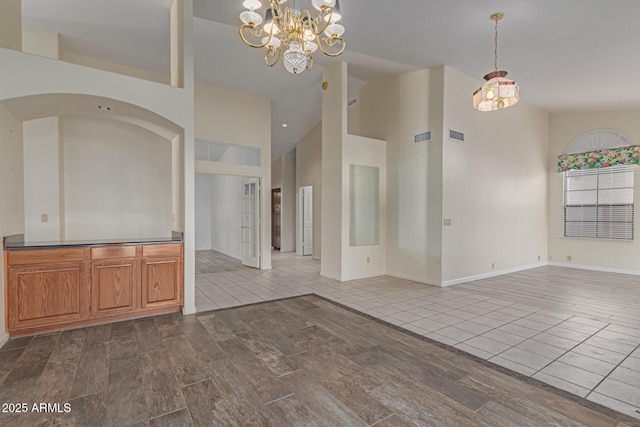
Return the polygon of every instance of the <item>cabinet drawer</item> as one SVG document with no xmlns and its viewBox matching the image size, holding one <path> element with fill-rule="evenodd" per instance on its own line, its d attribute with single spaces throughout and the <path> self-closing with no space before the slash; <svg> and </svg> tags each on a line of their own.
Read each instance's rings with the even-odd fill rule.
<svg viewBox="0 0 640 427">
<path fill-rule="evenodd" d="M 180 256 L 182 244 L 161 244 L 157 245 L 143 245 L 143 257 L 158 256 Z"/>
<path fill-rule="evenodd" d="M 121 258 L 136 258 L 136 246 L 106 246 L 104 247 L 97 247 L 91 248 L 91 259 L 94 260 L 110 259 Z"/>
<path fill-rule="evenodd" d="M 84 261 L 85 255 L 85 248 L 69 248 L 67 249 L 49 249 L 27 250 L 17 250 L 7 251 L 7 261 L 9 266 L 18 265 L 55 264 L 53 263 L 74 262 L 80 262 Z"/>
</svg>

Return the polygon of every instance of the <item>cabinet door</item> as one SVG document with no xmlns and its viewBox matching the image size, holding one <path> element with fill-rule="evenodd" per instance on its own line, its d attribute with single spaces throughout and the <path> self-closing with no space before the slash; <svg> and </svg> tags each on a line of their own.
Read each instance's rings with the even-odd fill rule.
<svg viewBox="0 0 640 427">
<path fill-rule="evenodd" d="M 91 306 L 91 313 L 92 317 L 109 315 L 119 313 L 133 311 L 139 307 L 137 290 L 138 284 L 136 279 L 138 270 L 136 266 L 137 262 L 135 258 L 131 259 L 102 261 L 94 261 L 91 265 L 91 293 L 92 297 Z"/>
<path fill-rule="evenodd" d="M 182 265 L 180 257 L 164 257 L 162 258 L 143 258 L 142 263 L 142 308 L 146 309 L 170 306 L 182 305 Z"/>
<path fill-rule="evenodd" d="M 89 316 L 85 309 L 89 305 L 83 300 L 87 294 L 84 264 L 79 263 L 45 265 L 37 267 L 9 267 L 8 272 L 7 300 L 8 304 L 8 327 L 10 331 L 25 328 L 63 324 L 83 319 Z"/>
</svg>

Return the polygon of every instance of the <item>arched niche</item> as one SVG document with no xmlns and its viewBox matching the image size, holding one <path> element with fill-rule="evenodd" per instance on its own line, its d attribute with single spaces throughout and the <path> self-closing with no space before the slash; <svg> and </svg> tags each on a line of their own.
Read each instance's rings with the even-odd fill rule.
<svg viewBox="0 0 640 427">
<path fill-rule="evenodd" d="M 7 99 L 0 102 L 3 107 L 18 120 L 24 122 L 52 117 L 90 119 L 119 122 L 124 125 L 132 125 L 154 134 L 167 141 L 171 146 L 172 155 L 170 168 L 172 176 L 171 188 L 167 190 L 171 193 L 172 203 L 172 229 L 178 231 L 184 231 L 184 217 L 183 213 L 185 193 L 184 187 L 185 183 L 182 161 L 185 142 L 184 143 L 185 130 L 181 126 L 162 116 L 141 106 L 111 98 L 75 93 L 54 93 L 52 94 L 37 94 Z M 99 109 L 99 105 L 110 107 L 107 111 Z"/>
<path fill-rule="evenodd" d="M 157 114 L 142 107 L 114 99 L 82 94 L 40 94 L 9 99 L 2 101 L 2 105 L 18 119 L 23 121 L 55 116 L 93 117 L 107 119 L 124 121 L 138 126 L 157 134 L 162 137 L 171 141 L 184 132 L 181 127 L 169 120 Z M 109 107 L 107 111 L 99 109 L 99 105 Z"/>
</svg>

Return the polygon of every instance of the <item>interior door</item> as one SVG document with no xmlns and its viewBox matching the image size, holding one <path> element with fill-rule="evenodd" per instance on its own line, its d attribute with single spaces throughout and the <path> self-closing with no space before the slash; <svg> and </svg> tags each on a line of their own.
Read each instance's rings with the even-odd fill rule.
<svg viewBox="0 0 640 427">
<path fill-rule="evenodd" d="M 249 267 L 260 268 L 260 235 L 259 204 L 260 192 L 259 179 L 254 178 L 243 181 L 243 203 L 242 226 L 243 243 L 242 248 L 242 264 Z"/>
<path fill-rule="evenodd" d="M 279 250 L 281 249 L 281 189 L 272 189 L 272 245 L 274 249 Z"/>
<path fill-rule="evenodd" d="M 303 248 L 302 253 L 303 256 L 309 255 L 313 255 L 313 203 L 312 186 L 302 187 L 302 204 L 303 208 L 302 219 Z"/>
</svg>

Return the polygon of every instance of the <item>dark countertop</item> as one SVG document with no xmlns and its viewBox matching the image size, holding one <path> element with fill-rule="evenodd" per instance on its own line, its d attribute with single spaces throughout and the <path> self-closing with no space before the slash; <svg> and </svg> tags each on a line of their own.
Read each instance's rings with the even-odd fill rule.
<svg viewBox="0 0 640 427">
<path fill-rule="evenodd" d="M 55 248 L 76 247 L 106 246 L 111 245 L 127 245 L 150 244 L 179 243 L 183 243 L 183 233 L 173 231 L 171 237 L 149 238 L 132 238 L 110 239 L 76 240 L 51 241 L 47 242 L 32 242 L 34 241 L 25 242 L 23 234 L 8 236 L 4 239 L 5 250 L 51 249 Z"/>
</svg>

